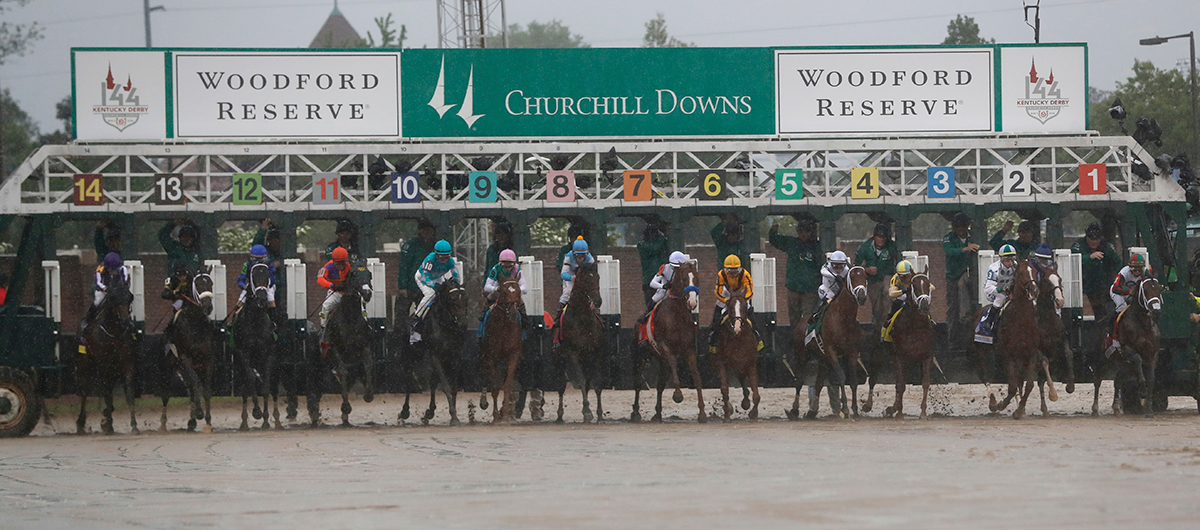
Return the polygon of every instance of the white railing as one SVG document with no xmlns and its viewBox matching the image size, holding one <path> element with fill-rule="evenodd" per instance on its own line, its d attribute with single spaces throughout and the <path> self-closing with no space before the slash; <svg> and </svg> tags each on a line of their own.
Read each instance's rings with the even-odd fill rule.
<svg viewBox="0 0 1200 530">
<path fill-rule="evenodd" d="M 387 282 L 386 271 L 386 264 L 382 262 L 379 258 L 367 258 L 367 267 L 372 276 L 372 294 L 371 301 L 366 304 L 366 308 L 367 318 L 377 319 L 384 319 L 387 315 L 387 301 L 386 286 Z"/>
<path fill-rule="evenodd" d="M 136 322 L 145 322 L 145 281 L 146 275 L 144 266 L 140 260 L 130 260 L 124 262 L 130 273 L 130 290 L 133 297 L 133 301 L 131 311 L 132 320 Z"/>
<path fill-rule="evenodd" d="M 620 262 L 609 255 L 596 256 L 600 283 L 600 293 L 603 303 L 600 309 L 602 315 L 621 315 Z"/>
<path fill-rule="evenodd" d="M 544 312 L 544 299 L 543 262 L 535 260 L 534 256 L 520 256 L 518 260 L 529 292 L 522 296 L 526 310 L 526 314 L 541 317 Z"/>
</svg>

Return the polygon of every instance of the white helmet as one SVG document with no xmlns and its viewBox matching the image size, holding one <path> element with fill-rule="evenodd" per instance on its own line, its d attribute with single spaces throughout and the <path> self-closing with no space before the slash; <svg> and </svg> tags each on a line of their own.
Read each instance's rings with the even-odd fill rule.
<svg viewBox="0 0 1200 530">
<path fill-rule="evenodd" d="M 683 253 L 679 251 L 673 251 L 669 257 L 669 263 L 676 266 L 686 263 L 687 259 Z"/>
<path fill-rule="evenodd" d="M 830 263 L 837 264 L 848 264 L 848 258 L 845 253 L 839 250 L 832 253 L 830 259 Z"/>
</svg>

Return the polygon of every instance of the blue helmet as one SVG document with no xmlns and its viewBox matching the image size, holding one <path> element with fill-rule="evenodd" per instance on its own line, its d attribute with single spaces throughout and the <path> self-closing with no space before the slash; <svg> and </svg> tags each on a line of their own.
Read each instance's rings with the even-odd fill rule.
<svg viewBox="0 0 1200 530">
<path fill-rule="evenodd" d="M 583 238 L 582 236 L 578 236 L 574 243 L 572 247 L 573 251 L 578 252 L 587 252 L 589 249 L 587 242 Z"/>
<path fill-rule="evenodd" d="M 437 242 L 434 247 L 435 253 L 442 255 L 449 255 L 452 250 L 451 244 L 447 241 L 443 239 Z"/>
<path fill-rule="evenodd" d="M 120 268 L 124 264 L 119 254 L 111 252 L 104 256 L 103 263 L 104 267 L 111 270 Z"/>
<path fill-rule="evenodd" d="M 1034 256 L 1037 258 L 1049 259 L 1053 259 L 1053 254 L 1050 248 L 1046 243 L 1042 243 L 1034 252 Z"/>
<path fill-rule="evenodd" d="M 250 253 L 252 257 L 266 257 L 268 253 L 266 247 L 263 245 L 255 245 L 251 247 Z"/>
</svg>

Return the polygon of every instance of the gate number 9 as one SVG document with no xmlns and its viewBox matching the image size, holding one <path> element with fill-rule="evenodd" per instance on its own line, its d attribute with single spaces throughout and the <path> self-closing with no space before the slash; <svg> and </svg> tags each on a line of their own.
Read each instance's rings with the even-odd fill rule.
<svg viewBox="0 0 1200 530">
<path fill-rule="evenodd" d="M 493 171 L 474 171 L 469 174 L 469 184 L 468 201 L 486 203 L 496 202 L 497 198 L 496 187 L 497 173 Z"/>
</svg>

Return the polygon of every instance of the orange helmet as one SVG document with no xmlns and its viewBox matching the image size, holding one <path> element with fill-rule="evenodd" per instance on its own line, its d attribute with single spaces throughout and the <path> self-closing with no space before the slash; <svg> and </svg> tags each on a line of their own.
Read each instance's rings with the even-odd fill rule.
<svg viewBox="0 0 1200 530">
<path fill-rule="evenodd" d="M 332 257 L 333 261 L 344 262 L 349 260 L 348 251 L 344 248 L 339 246 L 332 251 Z"/>
</svg>

